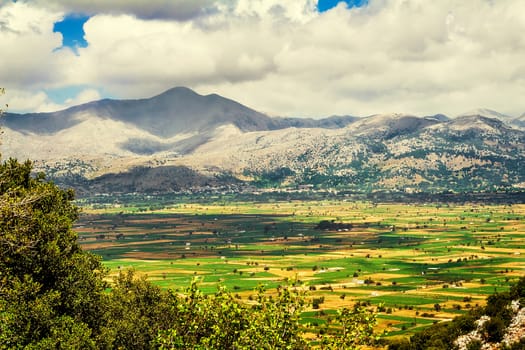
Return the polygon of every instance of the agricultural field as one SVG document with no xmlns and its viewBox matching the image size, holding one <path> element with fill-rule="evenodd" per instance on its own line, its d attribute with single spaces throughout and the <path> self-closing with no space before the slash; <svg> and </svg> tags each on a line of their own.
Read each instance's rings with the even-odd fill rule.
<svg viewBox="0 0 525 350">
<path fill-rule="evenodd" d="M 223 202 L 205 204 L 177 203 L 159 209 L 117 204 L 103 207 L 85 206 L 75 229 L 84 248 L 101 256 L 113 275 L 121 269 L 132 268 L 160 286 L 177 290 L 187 287 L 192 279 L 197 279 L 202 290 L 208 293 L 216 291 L 219 283 L 242 299 L 250 299 L 258 285 L 262 284 L 270 290 L 286 283 L 303 283 L 313 304 L 304 315 L 305 322 L 321 324 L 336 308 L 363 303 L 379 309 L 379 329 L 391 336 L 406 335 L 430 324 L 452 318 L 477 305 L 483 305 L 487 295 L 508 289 L 510 284 L 525 274 L 525 205 L 435 204 L 424 205 L 392 204 L 332 200 L 327 201 Z"/>
</svg>

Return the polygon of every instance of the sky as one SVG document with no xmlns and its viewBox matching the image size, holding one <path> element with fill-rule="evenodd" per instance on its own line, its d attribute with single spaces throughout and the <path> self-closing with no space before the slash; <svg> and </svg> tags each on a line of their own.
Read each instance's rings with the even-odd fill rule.
<svg viewBox="0 0 525 350">
<path fill-rule="evenodd" d="M 150 97 L 176 86 L 186 86 L 203 95 L 217 93 L 272 116 L 302 116 L 315 118 L 336 115 L 365 116 L 380 113 L 407 113 L 417 115 L 445 114 L 453 116 L 478 108 L 488 108 L 516 117 L 525 112 L 525 0 L 345 0 L 203 0 L 0 0 L 0 87 L 5 87 L 7 93 L 0 98 L 0 106 L 8 102 L 10 112 L 37 112 L 52 111 L 103 98 L 129 99 Z"/>
</svg>

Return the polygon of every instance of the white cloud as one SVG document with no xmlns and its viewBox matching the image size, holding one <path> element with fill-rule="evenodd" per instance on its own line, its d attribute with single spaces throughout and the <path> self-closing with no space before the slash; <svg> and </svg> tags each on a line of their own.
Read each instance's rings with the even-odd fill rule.
<svg viewBox="0 0 525 350">
<path fill-rule="evenodd" d="M 73 106 L 82 104 L 98 100 L 100 100 L 102 97 L 98 91 L 99 90 L 93 89 L 86 89 L 82 91 L 79 94 L 73 98 L 67 99 L 65 102 L 65 106 L 70 107 L 68 106 Z"/>
<path fill-rule="evenodd" d="M 386 111 L 396 111 L 424 114 L 443 112 L 453 115 L 474 106 L 487 105 L 508 113 L 519 114 L 525 107 L 519 97 L 525 90 L 522 74 L 525 54 L 522 34 L 525 29 L 525 3 L 521 1 L 506 1 L 493 4 L 483 0 L 430 2 L 419 0 L 371 1 L 369 7 L 349 11 L 341 6 L 302 25 L 295 26 L 282 40 L 282 49 L 274 57 L 277 70 L 256 82 L 244 82 L 237 84 L 207 85 L 206 90 L 221 90 L 232 96 L 242 96 L 247 104 L 278 114 L 323 115 L 334 113 L 350 113 L 364 115 Z M 255 89 L 258 94 L 250 94 Z"/>
<path fill-rule="evenodd" d="M 8 104 L 9 106 L 3 110 L 6 112 L 19 111 L 47 112 L 62 109 L 63 106 L 53 103 L 45 92 L 41 91 L 35 91 L 37 92 L 8 89 L 7 88 L 5 95 L 0 97 L 0 103 L 3 105 Z"/>
<path fill-rule="evenodd" d="M 73 55 L 69 50 L 53 51 L 62 45 L 62 35 L 52 31 L 54 22 L 62 18 L 63 14 L 50 12 L 44 9 L 34 7 L 18 2 L 6 4 L 0 8 L 0 84 L 7 88 L 20 88 L 29 89 L 47 87 L 57 83 L 63 76 L 63 67 L 69 62 Z"/>
<path fill-rule="evenodd" d="M 81 91 L 75 96 L 66 100 L 63 104 L 53 102 L 46 92 L 40 90 L 34 91 L 28 91 L 12 89 L 6 89 L 5 95 L 0 96 L 0 105 L 4 106 L 8 103 L 8 108 L 2 107 L 5 112 L 18 112 L 22 111 L 27 112 L 51 112 L 61 110 L 73 106 L 101 99 L 102 97 L 98 91 L 94 89 L 86 89 Z"/>
<path fill-rule="evenodd" d="M 294 22 L 299 22 L 303 23 L 313 18 L 317 14 L 316 9 L 317 1 L 309 0 L 237 0 L 234 7 L 229 7 L 233 14 L 244 17 L 272 18 L 274 20 L 290 20 Z"/>
<path fill-rule="evenodd" d="M 164 19 L 187 20 L 218 11 L 214 0 L 150 0 L 146 1 L 142 0 L 41 0 L 29 0 L 30 2 L 62 11 L 88 14 L 89 15 L 101 13 L 116 15 L 125 14 L 132 14 L 139 18 L 148 19 Z"/>
<path fill-rule="evenodd" d="M 218 93 L 270 114 L 315 116 L 335 114 L 365 115 L 393 111 L 422 114 L 443 112 L 452 115 L 477 107 L 487 107 L 507 114 L 521 115 L 525 109 L 522 97 L 525 93 L 525 2 L 521 0 L 490 1 L 486 0 L 370 0 L 369 6 L 350 10 L 343 5 L 318 15 L 313 0 L 294 0 L 180 1 L 168 2 L 153 0 L 147 3 L 132 1 L 119 12 L 114 2 L 52 1 L 68 9 L 93 6 L 90 11 L 106 11 L 90 18 L 84 27 L 88 47 L 79 49 L 79 57 L 66 50 L 53 51 L 60 43 L 60 34 L 51 33 L 52 23 L 64 14 L 45 9 L 47 1 L 39 6 L 18 3 L 0 8 L 0 28 L 4 28 L 6 7 L 12 13 L 9 28 L 30 18 L 32 23 L 17 31 L 0 30 L 0 50 L 7 53 L 0 58 L 0 74 L 6 87 L 37 89 L 52 86 L 82 85 L 102 89 L 117 97 L 130 98 L 150 96 L 176 85 L 186 85 L 202 93 Z M 199 15 L 188 15 L 182 21 L 141 14 L 138 7 L 153 12 L 166 4 L 191 7 Z M 202 16 L 202 8 L 214 10 Z"/>
</svg>

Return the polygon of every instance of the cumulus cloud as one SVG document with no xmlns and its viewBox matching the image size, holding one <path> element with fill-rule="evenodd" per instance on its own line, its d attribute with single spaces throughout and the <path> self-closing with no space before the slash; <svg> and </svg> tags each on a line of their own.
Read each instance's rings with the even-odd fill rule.
<svg viewBox="0 0 525 350">
<path fill-rule="evenodd" d="M 67 59 L 68 52 L 54 53 L 53 50 L 61 45 L 61 35 L 52 31 L 54 22 L 61 18 L 63 14 L 57 14 L 21 3 L 12 3 L 0 7 L 0 83 L 7 87 L 15 88 L 41 86 L 53 83 L 61 74 L 62 66 Z"/>
<path fill-rule="evenodd" d="M 8 108 L 4 108 L 4 112 L 8 112 L 15 111 L 25 111 L 40 112 L 55 111 L 61 109 L 61 105 L 53 103 L 45 92 L 41 91 L 28 91 L 12 89 L 7 89 L 5 95 L 0 96 L 0 104 L 3 106 L 8 103 Z"/>
<path fill-rule="evenodd" d="M 189 86 L 201 93 L 218 93 L 273 115 L 323 116 L 333 114 L 366 115 L 383 112 L 404 112 L 417 114 L 444 113 L 454 115 L 476 107 L 486 107 L 511 115 L 521 115 L 525 109 L 521 98 L 525 92 L 525 2 L 521 0 L 490 1 L 486 0 L 443 0 L 431 2 L 424 0 L 370 0 L 367 7 L 349 9 L 343 4 L 323 13 L 317 13 L 315 0 L 148 1 L 127 1 L 120 7 L 106 1 L 66 1 L 52 0 L 39 3 L 17 3 L 0 8 L 0 48 L 6 57 L 0 57 L 0 75 L 8 87 L 36 89 L 45 86 L 83 85 L 106 91 L 117 97 L 130 98 L 150 96 L 177 85 Z M 93 16 L 83 25 L 88 47 L 79 49 L 77 57 L 67 50 L 52 51 L 60 44 L 60 35 L 52 32 L 52 23 L 65 15 L 63 11 L 91 11 Z M 160 16 L 146 14 L 161 9 L 171 13 L 162 6 L 172 6 L 172 15 Z M 176 17 L 176 6 L 188 9 L 187 15 Z"/>
<path fill-rule="evenodd" d="M 73 106 L 98 100 L 102 98 L 98 90 L 89 88 L 84 90 L 83 90 L 77 94 L 74 98 L 67 99 L 65 102 L 65 106 L 70 107 L 68 106 Z"/>
<path fill-rule="evenodd" d="M 41 90 L 33 91 L 27 90 L 7 89 L 5 95 L 0 96 L 0 105 L 8 104 L 8 107 L 3 109 L 8 112 L 17 112 L 21 111 L 38 112 L 51 112 L 61 110 L 73 106 L 101 99 L 101 95 L 97 90 L 89 88 L 81 91 L 76 95 L 71 98 L 66 99 L 63 103 L 55 103 L 46 92 Z"/>
<path fill-rule="evenodd" d="M 36 0 L 30 1 L 41 6 L 49 7 L 63 11 L 68 12 L 82 13 L 92 15 L 102 13 L 115 15 L 126 14 L 132 14 L 139 18 L 146 19 L 164 19 L 189 20 L 204 15 L 216 12 L 217 10 L 214 0 L 148 0 L 150 1 L 137 0 Z"/>
</svg>

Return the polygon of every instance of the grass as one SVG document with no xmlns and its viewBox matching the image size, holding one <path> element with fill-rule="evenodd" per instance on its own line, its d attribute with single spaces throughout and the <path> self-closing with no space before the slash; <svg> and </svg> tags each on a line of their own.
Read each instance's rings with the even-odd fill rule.
<svg viewBox="0 0 525 350">
<path fill-rule="evenodd" d="M 454 317 L 458 313 L 457 304 L 463 310 L 484 302 L 484 298 L 495 291 L 503 291 L 525 272 L 525 205 L 411 205 L 326 200 L 322 201 L 294 201 L 259 203 L 250 202 L 190 203 L 174 203 L 156 211 L 139 211 L 139 206 L 133 204 L 109 206 L 97 210 L 86 207 L 75 228 L 84 248 L 102 256 L 106 267 L 114 274 L 123 269 L 132 268 L 163 288 L 184 289 L 194 277 L 199 279 L 201 289 L 206 293 L 214 293 L 220 283 L 245 300 L 260 283 L 271 289 L 292 280 L 302 281 L 309 290 L 310 297 L 325 297 L 319 309 L 326 313 L 340 307 L 348 307 L 357 302 L 370 302 L 372 308 L 382 303 L 393 310 L 391 314 L 380 313 L 380 328 L 393 335 L 405 334 L 430 323 Z M 322 220 L 351 223 L 352 229 L 321 231 L 315 227 Z M 304 318 L 323 322 L 318 309 Z M 432 311 L 435 303 L 443 304 L 439 312 Z M 423 312 L 436 314 L 432 318 L 422 316 Z M 140 203 L 140 208 L 151 207 L 146 203 Z"/>
</svg>

